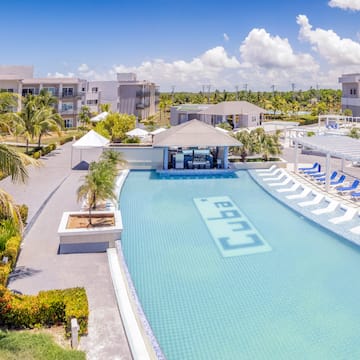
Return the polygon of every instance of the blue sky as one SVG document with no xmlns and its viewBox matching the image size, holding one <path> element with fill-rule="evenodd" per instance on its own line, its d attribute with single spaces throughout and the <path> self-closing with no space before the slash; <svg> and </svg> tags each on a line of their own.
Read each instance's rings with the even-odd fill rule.
<svg viewBox="0 0 360 360">
<path fill-rule="evenodd" d="M 307 89 L 312 86 L 339 88 L 337 78 L 344 72 L 360 72 L 360 0 L 254 0 L 250 1 L 230 0 L 221 1 L 169 0 L 148 1 L 144 0 L 107 0 L 97 1 L 83 0 L 43 1 L 14 0 L 1 3 L 2 29 L 8 29 L 0 32 L 1 64 L 34 65 L 36 76 L 74 76 L 90 79 L 114 80 L 116 72 L 127 71 L 136 72 L 139 80 L 150 80 L 159 84 L 163 92 L 175 85 L 175 91 L 186 90 L 199 91 L 204 83 L 214 89 L 233 91 L 236 85 L 241 89 L 247 84 L 248 89 L 268 91 L 273 84 L 279 90 L 290 90 L 293 82 L 296 89 Z"/>
</svg>

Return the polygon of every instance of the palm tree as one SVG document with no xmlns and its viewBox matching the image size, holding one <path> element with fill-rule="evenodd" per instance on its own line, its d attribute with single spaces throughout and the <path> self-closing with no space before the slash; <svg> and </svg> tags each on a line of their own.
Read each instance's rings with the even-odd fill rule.
<svg viewBox="0 0 360 360">
<path fill-rule="evenodd" d="M 90 122 L 91 116 L 91 112 L 89 107 L 85 105 L 83 107 L 82 105 L 79 115 L 79 119 L 80 121 L 83 125 L 84 126 L 88 125 Z"/>
<path fill-rule="evenodd" d="M 109 103 L 103 103 L 105 104 L 100 104 L 100 111 L 103 112 L 110 112 L 111 108 L 111 104 Z"/>
<path fill-rule="evenodd" d="M 88 173 L 84 179 L 84 183 L 78 188 L 77 193 L 77 200 L 79 201 L 86 200 L 88 208 L 89 213 L 88 219 L 89 221 L 88 226 L 93 226 L 92 221 L 92 215 L 91 211 L 95 209 L 100 201 L 104 201 L 108 199 L 116 199 L 114 192 L 114 182 L 115 178 L 114 173 L 111 167 L 108 162 L 103 160 L 98 162 L 93 162 L 90 164 Z"/>
<path fill-rule="evenodd" d="M 123 168 L 127 163 L 127 162 L 123 157 L 122 153 L 112 150 L 105 150 L 101 155 L 101 160 L 106 161 L 113 170 L 115 177 L 117 174 L 119 169 Z"/>
<path fill-rule="evenodd" d="M 35 165 L 39 165 L 39 162 L 25 155 L 15 151 L 10 148 L 4 144 L 0 144 L 0 170 L 3 176 L 11 176 L 12 182 L 20 182 L 24 183 L 28 176 L 26 165 L 31 164 Z M 1 189 L 0 190 L 0 213 L 7 218 L 13 219 L 14 223 L 18 225 L 21 230 L 22 228 L 22 222 L 18 207 L 15 204 L 12 198 L 8 193 Z"/>
</svg>

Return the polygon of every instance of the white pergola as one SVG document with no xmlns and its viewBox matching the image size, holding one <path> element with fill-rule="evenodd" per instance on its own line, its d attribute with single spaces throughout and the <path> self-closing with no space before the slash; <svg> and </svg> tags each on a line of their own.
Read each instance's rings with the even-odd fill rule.
<svg viewBox="0 0 360 360">
<path fill-rule="evenodd" d="M 311 137 L 295 138 L 295 146 L 294 150 L 295 154 L 295 172 L 297 171 L 298 165 L 298 144 L 308 148 L 313 149 L 326 155 L 326 191 L 329 191 L 331 169 L 330 168 L 330 157 L 336 157 L 342 159 L 342 172 L 344 169 L 344 161 L 347 160 L 355 162 L 360 162 L 360 140 L 351 138 L 347 136 L 315 136 Z"/>
</svg>

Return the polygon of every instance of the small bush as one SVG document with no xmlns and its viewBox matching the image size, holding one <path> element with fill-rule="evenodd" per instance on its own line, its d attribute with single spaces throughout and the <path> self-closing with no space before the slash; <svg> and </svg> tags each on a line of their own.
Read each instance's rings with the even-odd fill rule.
<svg viewBox="0 0 360 360">
<path fill-rule="evenodd" d="M 37 152 L 34 152 L 32 156 L 33 156 L 34 159 L 39 159 L 41 156 L 41 152 L 39 151 L 35 151 Z"/>
<path fill-rule="evenodd" d="M 79 335 L 87 334 L 88 318 L 89 313 L 86 292 L 84 288 L 75 288 L 60 290 L 41 291 L 37 296 L 29 295 L 17 295 L 13 294 L 3 286 L 0 286 L 0 320 L 0 324 L 9 328 L 33 328 L 39 326 L 50 326 L 55 324 L 64 323 L 66 330 L 66 334 L 70 336 L 71 318 L 77 318 L 80 326 Z"/>
<path fill-rule="evenodd" d="M 56 143 L 51 143 L 48 145 L 50 149 L 50 151 L 54 151 L 55 150 L 57 146 Z"/>
<path fill-rule="evenodd" d="M 28 216 L 28 206 L 25 204 L 21 204 L 23 205 L 18 205 L 18 207 L 23 224 L 26 224 Z"/>
<path fill-rule="evenodd" d="M 3 251 L 3 256 L 7 256 L 12 266 L 16 266 L 15 265 L 19 251 L 21 242 L 22 239 L 20 235 L 15 235 L 17 236 L 13 236 L 7 241 L 4 252 Z M 3 283 L 4 286 L 7 283 Z"/>
<path fill-rule="evenodd" d="M 73 136 L 69 136 L 67 137 L 61 138 L 60 141 L 60 145 L 62 145 L 73 140 Z"/>
<path fill-rule="evenodd" d="M 0 265 L 0 284 L 6 284 L 10 273 L 11 273 L 11 262 L 4 264 L 1 261 Z M 7 256 L 5 254 L 1 255 L 1 259 L 2 261 L 3 256 Z M 0 306 L 0 315 L 1 313 L 1 304 Z M 1 297 L 0 299 L 0 304 L 1 302 Z"/>
</svg>

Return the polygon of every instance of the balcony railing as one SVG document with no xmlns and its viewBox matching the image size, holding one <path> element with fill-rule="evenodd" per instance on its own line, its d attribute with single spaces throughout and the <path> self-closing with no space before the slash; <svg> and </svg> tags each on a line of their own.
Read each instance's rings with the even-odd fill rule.
<svg viewBox="0 0 360 360">
<path fill-rule="evenodd" d="M 141 97 L 139 98 L 145 97 L 149 97 L 150 95 L 150 91 L 145 91 L 139 90 L 141 91 L 136 91 L 136 97 Z"/>
<path fill-rule="evenodd" d="M 73 92 L 64 91 L 60 92 L 59 89 L 55 89 L 55 91 L 49 91 L 52 96 L 60 98 L 65 98 L 80 97 L 84 95 L 85 93 L 86 92 L 80 91 L 71 91 Z M 38 88 L 36 88 L 31 90 L 23 89 L 22 94 L 22 96 L 25 96 L 29 94 L 35 95 L 39 95 L 40 93 L 40 89 Z"/>
</svg>

